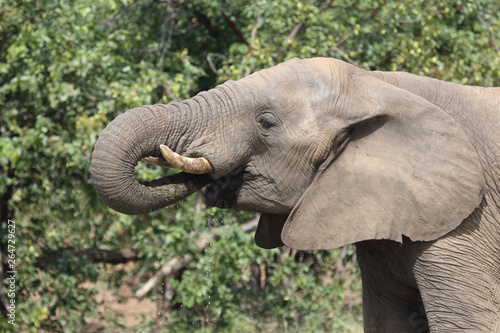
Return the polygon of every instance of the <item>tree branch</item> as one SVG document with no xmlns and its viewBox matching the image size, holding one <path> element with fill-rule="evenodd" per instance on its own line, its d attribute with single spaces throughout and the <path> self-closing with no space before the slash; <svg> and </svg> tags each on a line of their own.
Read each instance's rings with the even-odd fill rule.
<svg viewBox="0 0 500 333">
<path fill-rule="evenodd" d="M 290 42 L 296 37 L 300 30 L 303 25 L 304 22 L 300 22 L 298 23 L 297 23 L 285 40 L 286 42 Z M 323 2 L 319 8 L 318 9 L 318 14 L 319 14 L 329 7 L 332 1 L 333 0 L 328 0 L 324 2 Z"/>
<path fill-rule="evenodd" d="M 330 49 L 335 51 L 339 53 L 346 61 L 355 66 L 359 66 L 359 64 L 355 61 L 350 58 L 347 53 L 346 53 L 337 47 L 333 46 L 335 47 L 331 47 Z"/>
<path fill-rule="evenodd" d="M 161 58 L 160 56 L 159 66 L 162 67 L 165 59 L 166 53 L 168 50 L 170 46 L 172 38 L 174 28 L 175 24 L 175 20 L 174 17 L 170 17 L 165 19 L 162 25 L 162 38 L 161 43 L 159 49 L 162 49 Z M 165 34 L 165 27 L 168 20 L 170 20 L 170 25 L 168 33 L 168 36 L 166 41 L 164 40 Z"/>
<path fill-rule="evenodd" d="M 285 42 L 289 43 L 290 42 L 294 39 L 295 39 L 303 24 L 303 22 L 299 22 L 292 30 L 288 36 L 286 37 Z"/>
<path fill-rule="evenodd" d="M 227 60 L 227 56 L 226 58 L 224 55 L 217 53 L 208 53 L 206 57 L 206 58 L 213 73 L 217 75 L 217 76 L 221 76 L 221 74 L 218 70 L 216 66 L 217 61 L 221 60 L 219 59 Z M 215 63 L 212 59 L 213 56 L 215 59 Z"/>
<path fill-rule="evenodd" d="M 95 248 L 89 248 L 91 249 L 80 250 L 69 254 L 70 256 L 81 257 L 85 257 L 94 262 L 104 262 L 112 264 L 126 263 L 130 261 L 134 261 L 139 259 L 139 250 L 132 248 L 113 250 L 107 250 Z M 50 255 L 38 258 L 35 265 L 40 268 L 45 269 L 54 261 L 61 257 L 58 255 Z"/>
<path fill-rule="evenodd" d="M 164 280 L 174 276 L 192 260 L 193 260 L 194 256 L 190 254 L 187 254 L 182 257 L 178 257 L 173 259 L 168 262 L 135 293 L 135 297 L 142 298 L 157 285 Z M 228 228 L 228 226 L 224 226 L 217 228 L 213 231 L 205 233 L 196 241 L 196 247 L 200 252 L 206 249 L 209 245 L 211 240 L 215 240 L 219 239 L 218 232 Z M 242 230 L 246 233 L 256 230 L 259 218 L 258 217 L 241 225 Z"/>
<path fill-rule="evenodd" d="M 248 45 L 249 44 L 242 32 L 238 28 L 235 21 L 232 20 L 228 18 L 226 18 L 228 24 L 238 38 L 241 42 Z"/>
<path fill-rule="evenodd" d="M 478 21 L 480 22 L 482 26 L 485 31 L 489 27 L 485 20 L 485 15 L 484 11 L 479 11 L 477 17 Z M 488 34 L 490 37 L 492 44 L 496 51 L 500 52 L 500 48 L 494 35 L 495 34 L 488 33 Z"/>
<path fill-rule="evenodd" d="M 132 4 L 113 17 L 109 19 L 107 19 L 101 22 L 102 25 L 110 25 L 117 21 L 118 20 L 129 11 L 130 11 L 136 7 L 140 3 L 134 3 Z"/>
<path fill-rule="evenodd" d="M 178 102 L 178 100 L 176 96 L 173 93 L 167 84 L 163 83 L 159 84 L 159 85 L 162 89 L 165 95 L 168 96 L 174 100 L 172 101 Z"/>
</svg>

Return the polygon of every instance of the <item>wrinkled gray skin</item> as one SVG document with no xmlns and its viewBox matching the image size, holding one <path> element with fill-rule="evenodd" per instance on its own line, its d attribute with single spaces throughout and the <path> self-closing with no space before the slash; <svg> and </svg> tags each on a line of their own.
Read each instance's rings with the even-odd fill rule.
<svg viewBox="0 0 500 333">
<path fill-rule="evenodd" d="M 367 72 L 337 60 L 320 58 L 305 60 L 292 60 L 270 69 L 260 71 L 236 82 L 228 82 L 183 102 L 135 108 L 117 117 L 103 132 L 96 145 L 92 162 L 92 176 L 98 194 L 112 209 L 129 214 L 141 214 L 164 207 L 206 186 L 205 199 L 208 205 L 262 212 L 255 243 L 266 248 L 286 245 L 299 249 L 329 249 L 356 242 L 363 282 L 364 325 L 367 332 L 500 332 L 500 88 L 469 87 L 399 72 Z M 141 184 L 134 179 L 133 168 L 142 157 L 160 156 L 159 144 L 164 144 L 183 156 L 207 158 L 215 169 L 210 175 L 182 175 L 176 179 L 164 178 L 148 184 Z"/>
</svg>

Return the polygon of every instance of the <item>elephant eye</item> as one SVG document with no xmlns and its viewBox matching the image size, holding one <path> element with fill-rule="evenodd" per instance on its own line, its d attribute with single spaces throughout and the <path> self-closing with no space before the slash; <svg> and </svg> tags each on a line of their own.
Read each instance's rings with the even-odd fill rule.
<svg viewBox="0 0 500 333">
<path fill-rule="evenodd" d="M 261 128 L 266 129 L 266 130 L 272 128 L 274 125 L 266 119 L 264 118 L 262 118 L 258 120 L 258 122 Z"/>
</svg>

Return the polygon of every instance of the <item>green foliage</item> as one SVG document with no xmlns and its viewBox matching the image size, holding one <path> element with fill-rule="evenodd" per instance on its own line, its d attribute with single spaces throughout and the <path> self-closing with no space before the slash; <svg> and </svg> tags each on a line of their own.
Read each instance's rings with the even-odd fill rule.
<svg viewBox="0 0 500 333">
<path fill-rule="evenodd" d="M 17 303 L 16 318 L 19 331 L 77 331 L 93 320 L 120 326 L 117 316 L 97 313 L 96 289 L 88 286 L 88 282 L 106 281 L 113 285 L 122 284 L 125 277 L 140 274 L 147 277 L 173 258 L 189 254 L 195 256 L 183 273 L 171 282 L 177 294 L 174 300 L 176 307 L 169 322 L 170 330 L 243 331 L 263 330 L 314 331 L 350 331 L 359 329 L 359 284 L 351 248 L 333 251 L 288 253 L 258 249 L 253 243 L 251 234 L 242 233 L 237 224 L 252 218 L 248 213 L 201 208 L 196 195 L 172 207 L 144 216 L 125 216 L 110 210 L 96 197 L 90 178 L 90 157 L 98 135 L 109 121 L 127 109 L 143 104 L 164 103 L 189 97 L 228 79 L 235 79 L 294 57 L 328 56 L 345 60 L 366 69 L 401 70 L 466 84 L 496 86 L 500 80 L 500 3 L 492 0 L 470 1 L 431 1 L 411 0 L 404 2 L 361 0 L 308 1 L 288 0 L 270 1 L 179 0 L 163 1 L 142 0 L 64 1 L 0 0 L 0 207 L 1 252 L 6 254 L 7 218 L 16 221 Z M 140 262 L 129 271 L 112 270 L 71 254 L 74 251 L 93 247 L 103 249 L 136 248 L 140 250 Z M 193 246 L 198 236 L 191 231 L 210 231 L 212 223 L 229 225 L 203 254 Z M 138 177 L 145 179 L 157 178 L 164 173 L 162 169 L 141 164 L 137 168 Z M 56 259 L 47 267 L 39 268 L 39 259 L 50 256 Z M 0 330 L 11 329 L 4 316 L 0 315 Z M 265 272 L 264 283 L 256 280 L 256 271 Z M 153 327 L 145 322 L 141 328 Z"/>
<path fill-rule="evenodd" d="M 423 1 L 415 0 L 403 2 L 369 1 L 291 1 L 287 0 L 275 1 L 255 0 L 255 6 L 245 6 L 243 16 L 251 19 L 247 22 L 241 22 L 243 34 L 252 37 L 247 52 L 242 52 L 241 44 L 230 48 L 229 61 L 223 69 L 225 74 L 220 81 L 230 78 L 238 78 L 246 73 L 271 66 L 293 57 L 335 57 L 368 69 L 410 72 L 465 84 L 497 86 L 500 79 L 500 31 L 499 4 L 494 1 Z M 297 34 L 292 33 L 299 23 L 303 24 Z"/>
</svg>

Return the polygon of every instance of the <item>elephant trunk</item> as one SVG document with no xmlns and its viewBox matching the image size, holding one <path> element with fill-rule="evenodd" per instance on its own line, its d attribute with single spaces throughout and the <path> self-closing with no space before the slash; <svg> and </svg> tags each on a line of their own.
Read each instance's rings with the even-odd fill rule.
<svg viewBox="0 0 500 333">
<path fill-rule="evenodd" d="M 192 113 L 200 106 L 190 101 L 165 105 L 144 106 L 132 109 L 114 119 L 104 130 L 96 143 L 92 158 L 92 179 L 98 196 L 110 207 L 119 212 L 127 214 L 144 214 L 164 207 L 179 201 L 202 188 L 210 181 L 209 175 L 195 175 L 182 173 L 148 182 L 141 183 L 135 178 L 134 171 L 135 167 L 140 160 L 150 156 L 157 157 L 161 156 L 160 145 L 166 145 L 175 151 L 182 151 L 186 148 L 181 146 L 193 139 L 187 135 L 195 132 L 189 128 L 191 120 L 200 116 L 201 112 Z"/>
</svg>

